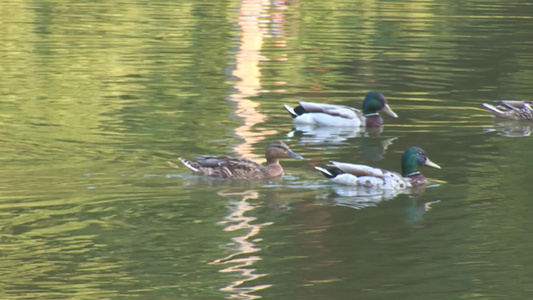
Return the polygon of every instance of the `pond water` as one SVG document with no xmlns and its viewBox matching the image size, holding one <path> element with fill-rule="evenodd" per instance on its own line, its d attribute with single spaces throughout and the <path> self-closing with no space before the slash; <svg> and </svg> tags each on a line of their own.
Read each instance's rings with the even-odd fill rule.
<svg viewBox="0 0 533 300">
<path fill-rule="evenodd" d="M 533 241 L 528 240 L 533 227 L 531 123 L 501 122 L 482 109 L 480 103 L 500 99 L 531 99 L 533 95 L 533 5 L 528 1 L 479 0 L 475 1 L 346 1 L 292 0 L 91 2 L 14 0 L 1 6 L 0 147 L 2 192 L 0 198 L 0 298 L 5 299 L 433 299 L 529 299 L 533 293 Z M 399 172 L 401 153 L 410 146 L 421 146 L 442 169 L 422 168 L 432 184 L 416 195 L 355 195 L 352 189 L 332 184 L 312 167 L 333 160 L 366 164 Z M 400 118 L 383 117 L 386 124 L 381 133 L 295 127 L 283 106 L 301 100 L 359 106 L 365 94 L 370 90 L 382 92 Z M 285 141 L 304 161 L 284 159 L 285 176 L 278 180 L 245 183 L 197 177 L 184 167 L 173 169 L 166 162 L 202 154 L 231 155 L 262 161 L 266 144 L 277 139 Z"/>
</svg>

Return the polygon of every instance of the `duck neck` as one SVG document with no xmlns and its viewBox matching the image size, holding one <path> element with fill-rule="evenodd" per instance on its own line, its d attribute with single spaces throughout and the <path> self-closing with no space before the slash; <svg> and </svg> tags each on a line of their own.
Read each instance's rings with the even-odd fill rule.
<svg viewBox="0 0 533 300">
<path fill-rule="evenodd" d="M 427 181 L 424 175 L 417 171 L 418 172 L 411 173 L 405 176 L 403 176 L 409 178 L 412 185 L 413 186 L 419 186 L 425 184 Z"/>
<path fill-rule="evenodd" d="M 277 158 L 267 158 L 267 166 L 279 165 L 279 159 Z"/>
<path fill-rule="evenodd" d="M 276 177 L 282 175 L 283 175 L 283 169 L 281 165 L 279 163 L 279 159 L 275 158 L 267 158 L 267 162 L 266 167 L 263 172 L 265 172 L 267 178 L 268 177 Z"/>
<path fill-rule="evenodd" d="M 366 127 L 379 127 L 383 124 L 381 116 L 377 113 L 372 113 L 368 114 L 364 114 Z"/>
<path fill-rule="evenodd" d="M 416 176 L 422 174 L 418 171 L 414 172 L 408 174 L 405 174 L 404 177 L 409 177 Z"/>
<path fill-rule="evenodd" d="M 417 157 L 412 155 L 405 155 L 405 153 L 402 157 L 401 166 L 402 172 L 402 176 L 404 177 L 408 177 L 413 176 L 419 174 Z"/>
</svg>

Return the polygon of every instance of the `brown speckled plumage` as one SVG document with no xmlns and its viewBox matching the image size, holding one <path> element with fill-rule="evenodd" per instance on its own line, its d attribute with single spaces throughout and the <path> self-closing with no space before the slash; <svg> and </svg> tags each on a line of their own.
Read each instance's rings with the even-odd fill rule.
<svg viewBox="0 0 533 300">
<path fill-rule="evenodd" d="M 483 103 L 482 106 L 493 112 L 495 116 L 502 118 L 514 120 L 533 120 L 533 107 L 532 109 L 533 102 L 529 101 L 520 101 L 506 100 L 498 101 L 498 105 L 495 106 L 487 103 Z"/>
<path fill-rule="evenodd" d="M 427 183 L 427 179 L 426 178 L 422 173 L 418 172 L 417 173 L 405 176 L 405 178 L 408 178 L 409 180 L 409 181 L 413 187 L 423 185 Z"/>
<path fill-rule="evenodd" d="M 186 166 L 196 173 L 212 177 L 231 179 L 260 179 L 276 177 L 283 175 L 283 169 L 279 162 L 279 158 L 291 157 L 299 159 L 303 159 L 302 157 L 292 152 L 286 144 L 280 141 L 274 141 L 268 145 L 265 155 L 268 163 L 264 166 L 244 158 L 239 158 L 224 156 L 199 156 L 196 161 L 191 161 L 180 157 L 179 159 Z"/>
</svg>

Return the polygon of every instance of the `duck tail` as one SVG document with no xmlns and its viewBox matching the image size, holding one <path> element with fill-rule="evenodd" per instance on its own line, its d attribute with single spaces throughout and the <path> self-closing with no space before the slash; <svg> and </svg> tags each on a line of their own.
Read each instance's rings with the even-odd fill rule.
<svg viewBox="0 0 533 300">
<path fill-rule="evenodd" d="M 184 158 L 180 157 L 179 158 L 179 159 L 184 165 L 190 169 L 195 172 L 197 172 L 199 171 L 198 164 L 194 162 L 192 162 Z"/>
<path fill-rule="evenodd" d="M 333 178 L 338 174 L 333 174 L 328 170 L 321 167 L 315 166 L 314 167 L 314 168 L 322 173 L 325 177 L 329 178 Z"/>
<path fill-rule="evenodd" d="M 298 115 L 294 110 L 293 108 L 285 104 L 284 105 L 285 109 L 290 113 L 293 118 L 296 118 Z"/>
<path fill-rule="evenodd" d="M 482 103 L 482 106 L 487 109 L 491 111 L 498 116 L 501 116 L 503 112 L 496 107 L 490 104 L 486 103 Z"/>
</svg>

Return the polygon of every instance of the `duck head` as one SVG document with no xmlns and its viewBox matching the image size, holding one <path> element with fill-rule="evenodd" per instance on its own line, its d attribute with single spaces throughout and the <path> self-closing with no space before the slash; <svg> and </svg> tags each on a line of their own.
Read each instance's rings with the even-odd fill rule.
<svg viewBox="0 0 533 300">
<path fill-rule="evenodd" d="M 369 92 L 366 96 L 362 106 L 364 115 L 369 115 L 376 114 L 378 110 L 380 110 L 395 118 L 399 117 L 389 106 L 385 97 L 381 93 L 373 92 Z"/>
<path fill-rule="evenodd" d="M 418 147 L 411 147 L 406 150 L 402 156 L 401 166 L 402 168 L 402 176 L 404 177 L 412 175 L 419 173 L 418 168 L 420 166 L 426 165 L 427 166 L 439 169 L 442 167 L 432 162 L 427 156 L 424 150 Z"/>
<path fill-rule="evenodd" d="M 267 161 L 276 161 L 280 159 L 281 158 L 287 158 L 289 157 L 301 160 L 305 158 L 293 152 L 284 142 L 280 141 L 274 141 L 268 145 L 265 155 L 267 159 Z"/>
</svg>

